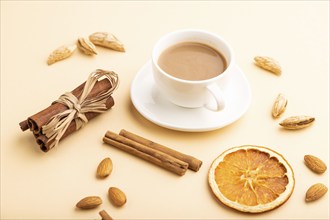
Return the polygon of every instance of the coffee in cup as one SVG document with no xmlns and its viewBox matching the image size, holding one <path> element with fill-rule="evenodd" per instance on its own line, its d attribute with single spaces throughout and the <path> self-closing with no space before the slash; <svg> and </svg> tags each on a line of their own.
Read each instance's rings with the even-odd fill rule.
<svg viewBox="0 0 330 220">
<path fill-rule="evenodd" d="M 215 49 L 205 44 L 194 42 L 182 42 L 174 45 L 166 49 L 160 56 L 158 60 L 158 64 L 162 70 L 174 77 L 185 80 L 190 80 L 194 81 L 205 80 L 216 77 L 217 76 L 224 72 L 227 67 L 227 61 L 221 53 Z"/>
<path fill-rule="evenodd" d="M 232 73 L 235 65 L 233 52 L 229 44 L 219 36 L 213 33 L 201 30 L 193 29 L 189 29 L 172 32 L 162 37 L 154 46 L 152 54 L 152 72 L 157 89 L 171 102 L 179 106 L 189 108 L 197 108 L 204 107 L 213 111 L 219 111 L 225 108 L 225 98 L 222 86 L 228 82 L 228 78 Z"/>
</svg>

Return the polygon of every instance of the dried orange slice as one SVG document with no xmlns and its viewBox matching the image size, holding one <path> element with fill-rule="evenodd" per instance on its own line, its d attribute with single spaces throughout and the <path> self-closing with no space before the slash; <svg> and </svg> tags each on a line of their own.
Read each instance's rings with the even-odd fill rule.
<svg viewBox="0 0 330 220">
<path fill-rule="evenodd" d="M 221 202 L 230 207 L 243 212 L 258 213 L 274 209 L 288 200 L 292 193 L 295 185 L 294 173 L 291 167 L 283 156 L 272 150 L 264 147 L 256 146 L 247 146 L 235 147 L 227 150 L 214 160 L 210 168 L 208 178 L 209 184 L 214 194 Z"/>
</svg>

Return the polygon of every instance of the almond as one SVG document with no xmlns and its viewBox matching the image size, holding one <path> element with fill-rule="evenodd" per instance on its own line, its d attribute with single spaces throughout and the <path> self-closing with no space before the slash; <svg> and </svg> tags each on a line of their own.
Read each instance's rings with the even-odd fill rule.
<svg viewBox="0 0 330 220">
<path fill-rule="evenodd" d="M 97 54 L 95 45 L 89 40 L 90 39 L 80 37 L 77 42 L 77 46 L 81 51 L 87 55 L 95 55 Z"/>
<path fill-rule="evenodd" d="M 293 130 L 301 129 L 310 126 L 315 120 L 315 118 L 314 117 L 306 116 L 294 116 L 287 118 L 280 123 L 281 126 L 286 129 Z"/>
<path fill-rule="evenodd" d="M 277 118 L 285 111 L 288 101 L 283 94 L 279 94 L 276 99 L 273 105 L 272 112 L 272 114 L 273 118 Z"/>
<path fill-rule="evenodd" d="M 94 44 L 100 46 L 111 49 L 116 51 L 125 52 L 125 50 L 124 46 L 119 40 L 119 39 L 112 34 L 107 32 L 95 32 L 89 36 L 89 40 Z"/>
<path fill-rule="evenodd" d="M 108 191 L 109 198 L 112 204 L 116 206 L 123 206 L 126 202 L 127 201 L 126 196 L 121 190 L 115 187 L 110 187 Z"/>
<path fill-rule="evenodd" d="M 304 159 L 306 166 L 316 173 L 318 173 L 320 174 L 325 172 L 327 168 L 326 164 L 320 159 L 314 156 L 310 155 L 306 155 L 305 154 Z"/>
<path fill-rule="evenodd" d="M 73 54 L 77 47 L 76 45 L 72 45 L 66 46 L 67 45 L 63 46 L 62 46 L 53 51 L 49 56 L 47 62 L 48 65 L 50 65 L 61 60 L 65 59 L 69 57 Z"/>
<path fill-rule="evenodd" d="M 313 185 L 307 190 L 306 194 L 305 201 L 308 202 L 314 201 L 320 198 L 324 195 L 325 195 L 328 190 L 328 189 L 325 185 L 321 183 L 318 183 Z"/>
<path fill-rule="evenodd" d="M 96 173 L 97 177 L 102 178 L 104 178 L 110 175 L 112 171 L 113 167 L 112 160 L 110 158 L 107 158 L 103 159 L 100 163 L 97 168 L 97 172 Z"/>
<path fill-rule="evenodd" d="M 102 205 L 102 199 L 100 197 L 96 196 L 90 196 L 86 197 L 80 200 L 76 205 L 77 208 L 84 209 L 91 209 L 96 207 L 100 205 L 101 203 Z"/>
<path fill-rule="evenodd" d="M 277 75 L 281 75 L 281 71 L 282 72 L 280 64 L 274 59 L 270 57 L 264 56 L 257 56 L 253 59 L 255 60 L 255 64 L 260 67 L 273 73 Z"/>
</svg>

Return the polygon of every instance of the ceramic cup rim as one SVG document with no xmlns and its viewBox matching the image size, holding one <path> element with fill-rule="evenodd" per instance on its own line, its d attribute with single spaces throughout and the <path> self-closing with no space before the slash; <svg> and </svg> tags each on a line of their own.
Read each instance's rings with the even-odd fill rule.
<svg viewBox="0 0 330 220">
<path fill-rule="evenodd" d="M 154 66 L 157 70 L 159 72 L 163 75 L 175 81 L 187 84 L 208 84 L 211 82 L 216 81 L 224 77 L 228 74 L 234 65 L 234 55 L 233 50 L 229 43 L 226 41 L 220 36 L 214 33 L 205 30 L 199 29 L 181 29 L 183 30 L 179 30 L 171 32 L 161 37 L 155 44 L 152 51 L 152 62 Z M 228 51 L 228 55 L 227 56 L 223 55 L 225 58 L 227 62 L 227 66 L 225 70 L 223 72 L 216 76 L 208 79 L 202 80 L 187 80 L 175 77 L 167 73 L 163 70 L 162 70 L 158 64 L 158 60 L 156 54 L 158 54 L 159 47 L 163 42 L 164 41 L 169 38 L 179 34 L 183 34 L 184 33 L 199 34 L 208 35 L 212 37 L 225 46 Z M 159 52 L 161 53 L 166 49 L 169 47 L 166 47 L 163 51 Z"/>
</svg>

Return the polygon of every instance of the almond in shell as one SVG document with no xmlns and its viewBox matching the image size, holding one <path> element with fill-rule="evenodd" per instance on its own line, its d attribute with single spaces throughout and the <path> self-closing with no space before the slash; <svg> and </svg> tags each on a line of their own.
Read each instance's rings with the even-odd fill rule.
<svg viewBox="0 0 330 220">
<path fill-rule="evenodd" d="M 272 116 L 275 118 L 281 117 L 280 116 L 285 111 L 288 101 L 283 94 L 279 94 L 276 99 L 273 105 L 272 112 Z"/>
<path fill-rule="evenodd" d="M 53 51 L 49 56 L 47 62 L 48 65 L 50 65 L 61 60 L 65 59 L 69 57 L 73 54 L 77 47 L 76 45 L 70 45 L 68 46 L 62 46 Z"/>
<path fill-rule="evenodd" d="M 310 126 L 315 120 L 315 118 L 314 117 L 306 116 L 294 116 L 287 118 L 280 123 L 281 126 L 286 129 L 293 130 L 301 129 Z"/>
<path fill-rule="evenodd" d="M 90 39 L 80 37 L 77 41 L 77 45 L 80 50 L 87 55 L 95 55 L 97 54 L 95 45 L 89 40 Z"/>
<path fill-rule="evenodd" d="M 89 36 L 89 40 L 94 44 L 100 46 L 111 49 L 116 51 L 125 52 L 125 50 L 124 45 L 120 42 L 118 38 L 113 35 L 113 34 L 105 32 L 95 32 Z"/>
<path fill-rule="evenodd" d="M 257 56 L 253 59 L 255 60 L 255 64 L 261 68 L 271 72 L 277 75 L 280 75 L 282 71 L 279 62 L 274 59 L 270 57 L 264 56 Z"/>
</svg>

